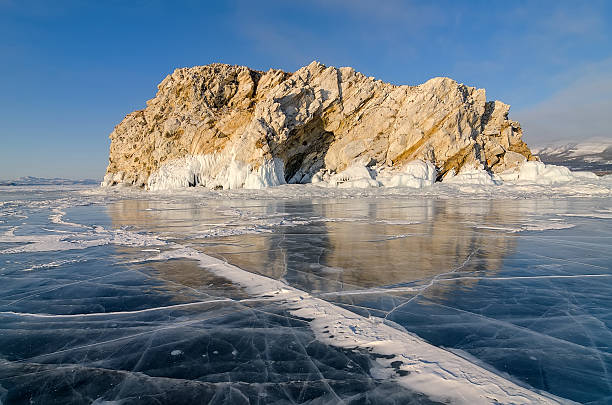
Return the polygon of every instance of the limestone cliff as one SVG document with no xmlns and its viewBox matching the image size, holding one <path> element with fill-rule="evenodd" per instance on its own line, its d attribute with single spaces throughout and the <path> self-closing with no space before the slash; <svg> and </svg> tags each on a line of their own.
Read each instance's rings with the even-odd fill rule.
<svg viewBox="0 0 612 405">
<path fill-rule="evenodd" d="M 519 123 L 508 119 L 509 106 L 498 101 L 486 102 L 485 90 L 466 86 L 448 78 L 434 78 L 418 86 L 396 86 L 361 74 L 348 67 L 334 68 L 315 62 L 292 73 L 272 69 L 266 72 L 255 71 L 246 67 L 217 64 L 177 69 L 159 84 L 156 97 L 148 101 L 145 109 L 128 114 L 110 135 L 111 143 L 108 170 L 103 184 L 155 185 L 169 175 L 178 184 L 230 188 L 255 184 L 249 175 L 255 173 L 272 185 L 284 182 L 302 183 L 341 171 L 357 161 L 379 170 L 394 170 L 415 159 L 430 161 L 435 165 L 440 176 L 454 169 L 457 173 L 465 165 L 481 165 L 487 170 L 499 172 L 532 157 L 529 148 L 521 139 L 522 133 Z"/>
</svg>

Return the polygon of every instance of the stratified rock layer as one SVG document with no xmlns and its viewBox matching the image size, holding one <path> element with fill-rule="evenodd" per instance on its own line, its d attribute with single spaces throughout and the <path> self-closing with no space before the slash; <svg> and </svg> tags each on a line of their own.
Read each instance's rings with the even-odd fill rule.
<svg viewBox="0 0 612 405">
<path fill-rule="evenodd" d="M 177 69 L 159 84 L 156 97 L 148 101 L 145 109 L 128 114 L 110 135 L 111 142 L 109 162 L 104 184 L 109 185 L 124 183 L 144 186 L 163 168 L 184 157 L 207 155 L 206 177 L 213 178 L 223 175 L 231 165 L 255 171 L 271 161 L 283 161 L 285 181 L 297 183 L 310 181 L 314 174 L 337 173 L 356 162 L 380 169 L 398 168 L 415 159 L 430 161 L 438 168 L 439 177 L 452 170 L 458 172 L 465 165 L 480 165 L 494 172 L 499 172 L 532 158 L 529 148 L 521 139 L 522 133 L 519 123 L 508 119 L 509 106 L 498 101 L 486 102 L 485 90 L 466 86 L 448 78 L 434 78 L 418 86 L 397 86 L 367 77 L 347 67 L 335 68 L 315 62 L 291 74 L 276 69 L 262 72 L 243 67 L 218 64 Z M 185 180 L 188 185 L 202 184 L 211 187 L 216 183 L 201 181 L 196 177 Z"/>
</svg>

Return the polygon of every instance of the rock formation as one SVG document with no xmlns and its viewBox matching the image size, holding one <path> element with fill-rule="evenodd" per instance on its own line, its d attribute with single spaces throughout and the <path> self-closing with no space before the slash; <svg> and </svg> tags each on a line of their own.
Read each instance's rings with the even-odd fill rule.
<svg viewBox="0 0 612 405">
<path fill-rule="evenodd" d="M 338 173 L 358 162 L 377 172 L 399 170 L 409 162 L 418 159 L 434 163 L 440 177 L 451 171 L 460 172 L 463 167 L 479 165 L 492 172 L 501 172 L 533 157 L 528 147 L 521 139 L 522 133 L 519 123 L 508 119 L 509 106 L 498 101 L 486 102 L 485 90 L 466 86 L 448 78 L 434 78 L 418 86 L 396 86 L 361 74 L 348 67 L 336 68 L 313 62 L 293 73 L 272 69 L 266 72 L 255 71 L 246 67 L 217 64 L 177 69 L 159 84 L 156 97 L 148 101 L 145 109 L 128 114 L 110 135 L 111 142 L 109 164 L 103 185 L 128 184 L 151 187 L 202 185 L 211 188 L 257 187 L 285 183 L 305 183 Z"/>
</svg>

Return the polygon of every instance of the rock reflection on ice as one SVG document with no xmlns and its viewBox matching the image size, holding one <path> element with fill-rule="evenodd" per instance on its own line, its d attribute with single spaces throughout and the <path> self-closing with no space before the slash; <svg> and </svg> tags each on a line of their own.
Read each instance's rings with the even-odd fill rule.
<svg viewBox="0 0 612 405">
<path fill-rule="evenodd" d="M 612 367 L 609 326 L 611 277 L 610 228 L 602 214 L 612 212 L 606 199 L 496 200 L 397 198 L 368 198 L 231 199 L 147 194 L 47 193 L 44 198 L 16 200 L 0 227 L 0 279 L 0 402 L 5 403 L 148 403 L 436 403 L 564 403 L 563 397 L 581 402 L 604 403 L 612 394 L 608 370 Z M 74 245 L 43 249 L 42 237 Z"/>
</svg>

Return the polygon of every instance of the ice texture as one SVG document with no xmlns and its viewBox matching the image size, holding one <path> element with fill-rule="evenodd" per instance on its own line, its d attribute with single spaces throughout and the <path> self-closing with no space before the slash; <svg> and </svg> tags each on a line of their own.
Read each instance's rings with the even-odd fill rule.
<svg viewBox="0 0 612 405">
<path fill-rule="evenodd" d="M 284 184 L 284 165 L 280 159 L 274 159 L 266 161 L 259 168 L 254 168 L 247 164 L 233 159 L 229 160 L 224 156 L 216 154 L 208 155 L 192 155 L 168 162 L 149 177 L 147 187 L 151 190 L 160 190 L 202 186 L 212 189 L 220 188 L 228 190 L 240 188 L 256 189 Z"/>
<path fill-rule="evenodd" d="M 380 183 L 372 178 L 372 174 L 368 168 L 362 165 L 354 165 L 347 168 L 339 173 L 332 175 L 329 181 L 329 185 L 333 187 L 352 188 L 362 188 L 379 187 Z"/>
<path fill-rule="evenodd" d="M 505 181 L 523 184 L 537 184 L 552 185 L 562 183 L 566 183 L 578 180 L 586 180 L 597 181 L 598 177 L 594 174 L 589 172 L 572 172 L 566 167 L 545 164 L 541 162 L 532 161 L 524 163 L 515 170 L 507 173 L 502 173 L 500 177 Z"/>
<path fill-rule="evenodd" d="M 430 162 L 416 160 L 408 163 L 404 168 L 403 172 L 387 177 L 381 176 L 380 182 L 386 187 L 404 187 L 421 189 L 420 188 L 431 186 L 436 182 L 437 172 L 435 166 Z"/>
<path fill-rule="evenodd" d="M 451 172 L 446 175 L 443 180 L 445 183 L 464 184 L 481 185 L 486 186 L 499 185 L 503 183 L 498 177 L 488 172 L 481 167 L 467 167 L 469 168 L 464 168 L 457 174 Z"/>
<path fill-rule="evenodd" d="M 490 200 L 486 193 L 460 197 L 465 185 L 439 184 L 422 188 L 343 189 L 293 184 L 258 190 L 149 192 L 126 189 L 0 191 L 0 400 L 4 403 L 252 403 L 568 403 L 575 401 L 604 405 L 611 397 L 612 337 L 610 333 L 612 258 L 609 246 L 612 207 L 608 197 L 569 198 L 557 192 L 554 199 L 535 198 L 521 187 L 487 186 L 507 192 L 505 199 Z M 429 168 L 415 164 L 415 178 L 430 176 Z"/>
<path fill-rule="evenodd" d="M 150 176 L 147 183 L 147 189 L 153 191 L 174 190 L 200 186 L 210 189 L 236 190 L 241 188 L 250 189 L 261 189 L 285 184 L 284 165 L 280 159 L 269 160 L 257 168 L 219 154 L 188 156 L 165 163 L 161 168 Z M 458 173 L 451 171 L 444 176 L 443 182 L 461 187 L 462 193 L 486 190 L 501 193 L 512 187 L 520 186 L 523 192 L 527 186 L 535 191 L 542 186 L 560 186 L 567 185 L 586 195 L 598 193 L 612 193 L 612 181 L 606 176 L 600 177 L 590 172 L 571 171 L 565 167 L 531 161 L 521 163 L 518 167 L 498 175 L 492 174 L 481 167 L 465 167 Z M 435 183 L 437 174 L 435 166 L 431 163 L 418 160 L 407 163 L 401 170 L 372 165 L 358 160 L 341 172 L 332 174 L 321 171 L 311 177 L 307 176 L 308 181 L 321 187 L 348 189 L 392 188 L 419 189 L 442 186 Z M 111 185 L 117 180 L 111 174 L 101 185 Z"/>
</svg>

